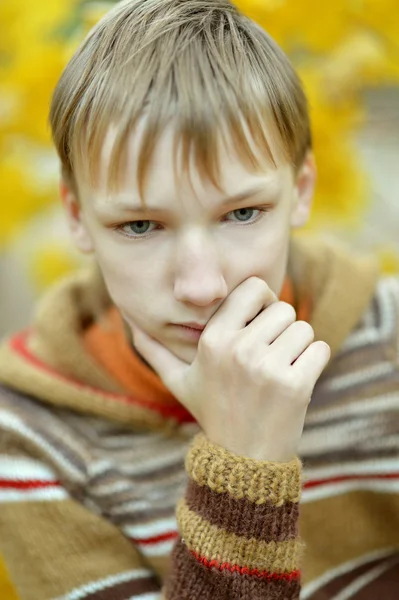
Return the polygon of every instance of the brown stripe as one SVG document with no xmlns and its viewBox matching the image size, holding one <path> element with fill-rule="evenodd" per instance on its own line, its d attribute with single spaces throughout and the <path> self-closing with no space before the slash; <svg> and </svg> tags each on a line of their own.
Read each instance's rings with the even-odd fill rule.
<svg viewBox="0 0 399 600">
<path fill-rule="evenodd" d="M 238 499 L 234 498 L 227 493 L 218 493 L 205 486 L 199 486 L 194 480 L 189 480 L 186 496 L 186 502 L 189 508 L 214 525 L 236 535 L 254 538 L 268 542 L 274 541 L 278 542 L 298 537 L 299 504 L 288 501 L 279 508 L 267 500 L 264 504 L 256 505 L 246 498 Z"/>
<path fill-rule="evenodd" d="M 343 463 L 347 461 L 355 461 L 359 464 L 363 461 L 372 460 L 376 461 L 384 458 L 387 459 L 398 459 L 397 445 L 395 449 L 394 442 L 393 444 L 391 448 L 379 449 L 374 449 L 366 451 L 359 451 L 352 448 L 342 451 L 334 451 L 334 454 L 328 453 L 320 453 L 313 457 L 302 457 L 303 460 L 306 460 L 306 465 L 309 469 L 313 467 L 318 467 L 322 468 L 327 467 L 330 465 L 337 465 L 337 463 Z M 306 486 L 306 478 L 305 480 L 305 488 Z"/>
<path fill-rule="evenodd" d="M 157 581 L 154 577 L 149 578 L 142 578 L 137 580 L 125 582 L 116 585 L 93 593 L 89 593 L 87 596 L 81 597 L 85 600 L 128 600 L 134 596 L 138 596 L 145 593 L 160 591 L 160 587 Z"/>
<path fill-rule="evenodd" d="M 232 600 L 246 599 L 251 600 L 275 600 L 279 598 L 286 600 L 298 600 L 300 591 L 300 584 L 298 580 L 286 581 L 287 580 L 270 581 L 266 579 L 230 571 L 226 570 L 221 571 L 216 568 L 209 569 L 197 561 L 179 539 L 172 554 L 173 569 L 171 577 L 167 580 L 165 588 L 165 597 L 169 600 L 187 600 L 187 598 L 201 598 L 201 600 L 213 600 L 225 598 Z"/>
<path fill-rule="evenodd" d="M 149 482 L 154 483 L 154 478 L 161 482 L 165 480 L 167 481 L 174 476 L 181 475 L 184 470 L 184 460 L 171 465 L 167 465 L 153 469 L 150 469 L 148 472 L 132 475 L 123 471 L 122 476 L 126 478 L 131 478 L 135 484 L 147 483 Z M 109 468 L 98 474 L 91 479 L 90 484 L 92 486 L 111 484 L 121 479 L 121 472 L 115 468 Z M 107 453 L 108 449 L 104 449 Z"/>
<path fill-rule="evenodd" d="M 369 562 L 351 570 L 352 571 L 343 574 L 336 577 L 320 588 L 310 596 L 309 600 L 324 600 L 327 598 L 332 598 L 353 582 L 357 578 L 367 573 L 371 569 L 385 562 L 386 556 Z"/>
<path fill-rule="evenodd" d="M 378 598 L 386 600 L 397 600 L 399 587 L 399 573 L 398 562 L 372 581 L 363 589 L 353 596 L 353 600 L 374 600 Z"/>
<path fill-rule="evenodd" d="M 157 519 L 170 518 L 175 516 L 176 506 L 169 505 L 169 506 L 157 508 L 148 508 L 148 510 L 144 510 L 132 512 L 127 511 L 126 513 L 120 514 L 111 514 L 110 517 L 113 523 L 119 526 L 124 526 L 128 525 L 141 524 Z"/>
<path fill-rule="evenodd" d="M 357 600 L 373 600 L 380 598 L 387 600 L 397 598 L 393 591 L 399 589 L 399 571 L 397 563 L 399 562 L 399 553 L 396 563 L 382 573 L 374 580 L 365 585 L 360 591 L 350 597 Z M 391 564 L 392 557 L 385 557 L 371 561 L 356 568 L 345 574 L 338 576 L 311 595 L 309 600 L 323 600 L 334 597 L 344 590 L 353 582 L 358 578 L 365 575 L 376 567 Z"/>
</svg>

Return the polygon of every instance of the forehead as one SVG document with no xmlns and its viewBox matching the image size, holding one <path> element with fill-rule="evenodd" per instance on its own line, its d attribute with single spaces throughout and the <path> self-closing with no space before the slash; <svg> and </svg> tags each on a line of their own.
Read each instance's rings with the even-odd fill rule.
<svg viewBox="0 0 399 600">
<path fill-rule="evenodd" d="M 208 179 L 203 176 L 194 159 L 194 152 L 190 156 L 188 173 L 176 169 L 176 163 L 180 165 L 181 147 L 175 153 L 176 133 L 172 124 L 162 132 L 156 144 L 149 165 L 147 184 L 145 190 L 145 202 L 151 203 L 154 199 L 182 202 L 186 199 L 195 199 L 200 205 L 212 207 L 219 198 L 232 196 L 241 190 L 263 186 L 272 194 L 278 193 L 291 170 L 279 151 L 278 143 L 272 148 L 275 164 L 267 156 L 259 157 L 259 167 L 249 167 L 239 156 L 230 135 L 218 135 L 218 155 L 219 167 L 218 188 Z M 116 135 L 114 126 L 109 128 L 102 147 L 95 197 L 102 202 L 112 202 L 116 197 L 126 200 L 139 198 L 137 167 L 144 124 L 143 118 L 135 130 L 129 135 L 125 148 L 124 159 L 116 192 L 111 194 L 107 193 L 107 176 Z M 255 144 L 249 141 L 256 153 Z"/>
</svg>

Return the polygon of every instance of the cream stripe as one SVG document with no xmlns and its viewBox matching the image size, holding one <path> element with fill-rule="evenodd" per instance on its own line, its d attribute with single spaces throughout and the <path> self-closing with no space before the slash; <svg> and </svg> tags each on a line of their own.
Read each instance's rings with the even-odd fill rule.
<svg viewBox="0 0 399 600">
<path fill-rule="evenodd" d="M 50 488 L 28 490 L 0 490 L 0 504 L 4 503 L 19 502 L 39 502 L 60 501 L 69 498 L 69 496 L 65 489 L 58 487 Z"/>
<path fill-rule="evenodd" d="M 232 565 L 271 572 L 290 572 L 299 568 L 300 560 L 302 553 L 302 543 L 298 540 L 291 540 L 279 542 L 267 542 L 230 533 L 211 524 L 189 509 L 183 498 L 177 505 L 177 517 L 182 538 L 189 549 L 210 560 L 217 560 L 221 563 L 226 562 Z"/>
<path fill-rule="evenodd" d="M 172 551 L 174 546 L 176 542 L 176 539 L 155 543 L 150 545 L 137 543 L 135 544 L 136 546 L 144 556 L 151 557 L 158 557 L 169 556 Z"/>
<path fill-rule="evenodd" d="M 135 537 L 142 538 L 151 537 L 164 534 L 173 531 L 177 531 L 177 525 L 176 518 L 173 517 L 165 519 L 159 519 L 151 522 L 140 524 L 128 526 L 124 526 L 124 532 L 130 537 Z"/>
<path fill-rule="evenodd" d="M 394 373 L 395 367 L 392 362 L 388 362 L 382 363 L 382 362 L 376 365 L 370 365 L 366 368 L 357 372 L 352 372 L 339 376 L 330 378 L 329 380 L 324 383 L 323 388 L 330 391 L 340 391 L 344 389 L 347 390 L 352 386 L 359 384 L 365 385 L 378 377 L 386 376 Z"/>
<path fill-rule="evenodd" d="M 153 508 L 153 505 L 149 501 L 145 500 L 132 500 L 134 501 L 126 502 L 119 506 L 111 507 L 110 511 L 112 515 L 124 515 L 132 512 L 141 511 L 147 511 Z"/>
<path fill-rule="evenodd" d="M 306 468 L 304 474 L 304 482 L 306 482 L 317 479 L 325 479 L 345 475 L 363 475 L 368 474 L 372 475 L 396 473 L 399 474 L 399 462 L 397 456 L 393 459 L 380 459 L 366 460 L 355 462 L 347 462 L 340 464 L 334 464 L 329 466 L 317 468 Z"/>
<path fill-rule="evenodd" d="M 342 353 L 361 348 L 362 347 L 376 343 L 381 343 L 381 335 L 380 331 L 372 326 L 366 324 L 365 328 L 351 335 L 346 341 L 341 348 Z"/>
<path fill-rule="evenodd" d="M 24 457 L 0 455 L 0 479 L 21 480 L 21 481 L 30 480 L 48 480 L 52 481 L 58 478 L 54 471 L 40 461 Z"/>
<path fill-rule="evenodd" d="M 385 393 L 376 395 L 371 398 L 367 398 L 363 400 L 356 399 L 345 404 L 329 404 L 327 408 L 322 408 L 314 410 L 309 410 L 306 416 L 306 423 L 314 425 L 320 423 L 324 423 L 336 418 L 344 420 L 345 418 L 362 416 L 380 414 L 386 411 L 398 411 L 398 395 L 396 391 L 392 393 Z M 304 434 L 307 433 L 305 428 Z"/>
<path fill-rule="evenodd" d="M 179 462 L 183 465 L 189 445 L 185 445 L 170 449 L 166 448 L 161 444 L 159 447 L 160 452 L 155 455 L 153 453 L 153 448 L 150 449 L 147 455 L 135 458 L 135 463 L 130 465 L 126 465 L 124 472 L 130 476 L 133 476 L 147 473 L 150 468 L 156 469 L 156 470 L 174 465 Z"/>
<path fill-rule="evenodd" d="M 86 585 L 72 591 L 63 596 L 54 600 L 80 600 L 89 594 L 97 592 L 125 582 L 132 581 L 143 578 L 147 578 L 152 576 L 151 571 L 144 569 L 137 569 L 109 577 Z"/>
<path fill-rule="evenodd" d="M 388 435 L 386 433 L 389 427 L 389 420 L 393 418 L 383 414 L 380 416 L 368 416 L 354 419 L 350 416 L 348 424 L 331 425 L 322 427 L 318 430 L 303 434 L 299 448 L 299 452 L 300 456 L 314 456 L 320 454 L 320 448 L 323 448 L 326 453 L 338 450 L 342 453 L 346 449 L 352 455 L 354 446 L 360 449 L 365 446 L 365 440 L 368 453 L 371 449 L 380 450 L 390 448 L 396 453 L 398 445 L 398 434 Z"/>
<path fill-rule="evenodd" d="M 364 445 L 365 438 L 371 441 L 374 441 L 377 448 L 381 446 L 385 441 L 384 435 L 387 429 L 389 416 L 383 413 L 373 416 L 372 421 L 369 415 L 360 415 L 356 418 L 351 418 L 338 424 L 330 424 L 322 425 L 316 430 L 304 432 L 299 448 L 300 455 L 320 453 L 320 448 L 323 448 L 323 452 L 329 452 L 338 450 L 342 453 L 343 450 L 348 449 L 353 452 L 353 446 L 360 447 L 363 442 Z M 387 442 L 396 448 L 395 439 L 392 439 Z M 370 450 L 370 445 L 367 445 L 367 449 Z"/>
<path fill-rule="evenodd" d="M 90 491 L 94 494 L 92 495 L 100 496 L 116 494 L 124 492 L 128 492 L 132 490 L 132 482 L 121 479 L 111 483 L 101 483 L 94 485 L 90 485 Z"/>
<path fill-rule="evenodd" d="M 120 459 L 123 450 L 135 457 L 134 464 L 127 462 L 121 466 L 124 475 L 131 476 L 146 474 L 151 468 L 159 470 L 177 465 L 183 465 L 188 448 L 188 444 L 183 446 L 165 448 L 163 444 L 158 444 L 159 451 L 154 456 L 154 448 L 157 443 L 155 439 L 153 444 L 146 453 L 142 452 L 135 452 L 128 441 L 124 446 L 120 448 L 120 452 L 114 454 Z M 93 476 L 100 477 L 110 468 L 110 460 L 106 459 L 97 462 L 93 467 Z"/>
<path fill-rule="evenodd" d="M 372 480 L 357 480 L 338 483 L 332 483 L 319 486 L 316 488 L 308 489 L 304 489 L 302 493 L 301 504 L 308 503 L 345 494 L 350 492 L 359 491 L 371 491 L 380 493 L 399 494 L 399 481 L 391 480 L 386 481 Z"/>
</svg>

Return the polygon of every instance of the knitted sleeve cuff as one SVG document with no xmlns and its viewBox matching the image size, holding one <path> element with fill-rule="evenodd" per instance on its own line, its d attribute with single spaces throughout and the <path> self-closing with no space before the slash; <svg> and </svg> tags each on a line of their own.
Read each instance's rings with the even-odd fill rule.
<svg viewBox="0 0 399 600">
<path fill-rule="evenodd" d="M 186 586 L 196 572 L 197 585 L 202 580 L 205 589 L 220 590 L 234 589 L 241 598 L 239 590 L 252 589 L 250 598 L 299 598 L 300 581 L 299 564 L 303 546 L 298 537 L 299 500 L 301 489 L 301 463 L 298 457 L 287 463 L 260 461 L 238 456 L 211 442 L 201 433 L 195 437 L 187 456 L 186 467 L 189 477 L 186 495 L 178 504 L 177 517 L 181 539 L 174 550 L 174 562 L 179 564 L 180 575 L 179 584 Z"/>
<path fill-rule="evenodd" d="M 299 459 L 295 458 L 287 463 L 272 462 L 256 460 L 236 455 L 222 447 L 209 441 L 204 434 L 200 433 L 194 439 L 186 458 L 186 469 L 191 479 L 201 486 L 206 486 L 218 493 L 228 493 L 236 499 L 246 498 L 258 505 L 270 500 L 275 506 L 280 506 L 286 502 L 299 502 L 301 490 L 301 479 L 302 465 Z"/>
</svg>

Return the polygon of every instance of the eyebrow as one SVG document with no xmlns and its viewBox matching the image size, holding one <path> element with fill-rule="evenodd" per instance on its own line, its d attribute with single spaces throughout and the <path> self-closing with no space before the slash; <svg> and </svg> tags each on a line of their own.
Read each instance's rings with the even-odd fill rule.
<svg viewBox="0 0 399 600">
<path fill-rule="evenodd" d="M 263 192 L 267 192 L 275 197 L 275 186 L 273 185 L 271 190 L 268 191 L 264 183 L 261 185 L 255 186 L 242 191 L 232 196 L 223 199 L 219 206 L 223 206 L 227 205 L 236 204 L 247 201 Z M 115 200 L 114 202 L 108 204 L 107 208 L 116 208 L 133 214 L 134 212 L 143 214 L 154 213 L 152 214 L 161 213 L 165 214 L 165 213 L 169 212 L 167 208 L 148 207 L 146 208 L 142 205 L 129 202 Z"/>
<path fill-rule="evenodd" d="M 265 186 L 263 183 L 261 186 L 257 186 L 243 191 L 235 195 L 226 198 L 222 201 L 221 205 L 235 204 L 246 201 L 262 192 L 265 192 Z"/>
</svg>

